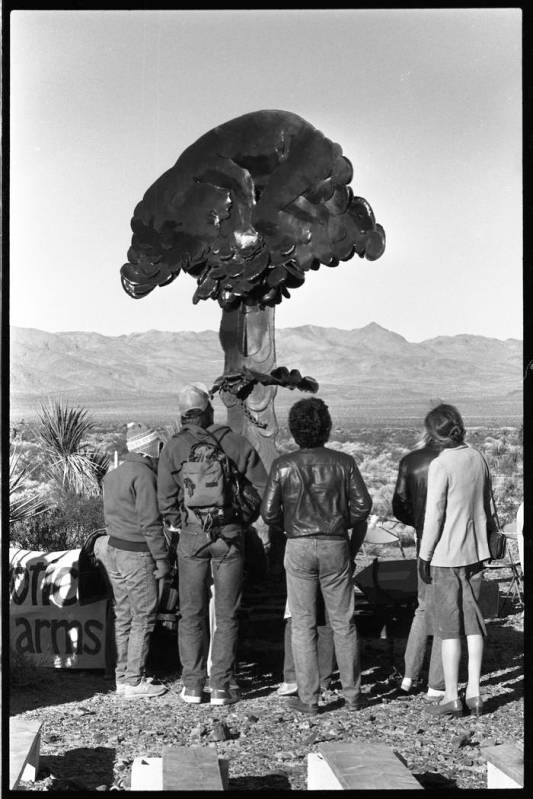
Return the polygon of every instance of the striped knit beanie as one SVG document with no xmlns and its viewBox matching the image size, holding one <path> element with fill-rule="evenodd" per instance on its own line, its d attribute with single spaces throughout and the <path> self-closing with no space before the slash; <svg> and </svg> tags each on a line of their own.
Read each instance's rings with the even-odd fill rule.
<svg viewBox="0 0 533 799">
<path fill-rule="evenodd" d="M 157 432 L 142 423 L 130 422 L 127 426 L 126 443 L 128 451 L 133 452 L 143 452 L 147 449 L 151 449 L 153 442 L 158 440 L 159 436 Z"/>
</svg>

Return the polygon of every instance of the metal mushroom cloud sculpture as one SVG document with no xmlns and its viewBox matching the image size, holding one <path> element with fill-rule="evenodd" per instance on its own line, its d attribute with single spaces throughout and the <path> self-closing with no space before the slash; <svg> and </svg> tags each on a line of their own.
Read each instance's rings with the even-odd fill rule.
<svg viewBox="0 0 533 799">
<path fill-rule="evenodd" d="M 224 375 L 241 374 L 246 367 L 266 377 L 257 381 L 245 400 L 249 413 L 242 413 L 242 400 L 225 396 L 231 426 L 252 438 L 273 438 L 277 429 L 273 408 L 274 394 L 280 384 L 279 376 L 268 385 L 268 376 L 275 367 L 274 307 L 304 283 L 307 272 L 320 269 L 321 263 L 332 268 L 356 255 L 376 261 L 385 250 L 385 234 L 366 199 L 355 196 L 350 185 L 354 172 L 340 145 L 331 141 L 307 121 L 293 113 L 279 110 L 262 110 L 246 114 L 215 127 L 189 146 L 172 166 L 150 186 L 134 210 L 131 226 L 133 233 L 126 264 L 120 269 L 123 288 L 133 298 L 142 298 L 158 286 L 167 286 L 183 271 L 193 276 L 197 283 L 192 302 L 214 298 L 222 308 L 220 338 L 225 354 Z M 272 443 L 269 453 L 261 441 L 267 467 L 276 453 Z M 299 387 L 294 378 L 288 388 Z M 308 381 L 302 390 L 312 390 Z"/>
</svg>

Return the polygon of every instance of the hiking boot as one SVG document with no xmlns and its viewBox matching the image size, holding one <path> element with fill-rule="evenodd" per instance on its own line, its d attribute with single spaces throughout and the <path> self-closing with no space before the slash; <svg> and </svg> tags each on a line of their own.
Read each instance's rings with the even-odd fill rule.
<svg viewBox="0 0 533 799">
<path fill-rule="evenodd" d="M 198 704 L 202 702 L 203 694 L 203 689 L 199 688 L 183 687 L 181 692 L 180 697 L 184 702 L 192 704 Z"/>
<path fill-rule="evenodd" d="M 298 712 L 305 713 L 311 715 L 317 715 L 319 711 L 318 705 L 314 704 L 307 704 L 301 701 L 299 698 L 296 697 L 288 701 L 288 705 L 290 709 Z"/>
<path fill-rule="evenodd" d="M 276 692 L 279 696 L 289 696 L 296 695 L 298 691 L 297 684 L 294 682 L 282 682 Z"/>
<path fill-rule="evenodd" d="M 233 704 L 239 701 L 241 697 L 239 689 L 229 687 L 225 689 L 217 689 L 211 688 L 211 692 L 210 705 L 226 705 Z"/>
<path fill-rule="evenodd" d="M 163 685 L 157 685 L 142 679 L 138 685 L 134 686 L 127 684 L 124 687 L 122 695 L 125 699 L 131 699 L 141 697 L 151 698 L 163 695 L 168 689 Z"/>
</svg>

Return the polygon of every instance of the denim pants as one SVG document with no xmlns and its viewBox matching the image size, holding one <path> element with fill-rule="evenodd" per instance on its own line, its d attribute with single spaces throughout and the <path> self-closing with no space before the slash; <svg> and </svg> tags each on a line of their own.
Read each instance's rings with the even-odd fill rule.
<svg viewBox="0 0 533 799">
<path fill-rule="evenodd" d="M 285 552 L 284 564 L 286 569 L 288 600 L 292 618 L 292 647 L 299 698 L 306 704 L 317 704 L 320 691 L 317 620 L 317 594 L 320 587 L 333 633 L 334 646 L 341 684 L 345 698 L 351 701 L 359 695 L 361 679 L 359 644 L 354 618 L 355 601 L 351 572 L 350 550 L 348 540 L 334 539 L 329 540 L 312 537 L 288 539 Z"/>
<path fill-rule="evenodd" d="M 198 551 L 206 542 L 204 533 L 195 534 L 182 531 L 178 545 L 178 559 L 180 610 L 181 616 L 178 627 L 178 636 L 183 685 L 188 688 L 203 689 L 207 676 L 207 665 L 206 632 L 209 628 L 208 614 L 210 593 L 209 586 L 211 576 L 213 582 L 216 625 L 212 640 L 211 654 L 210 687 L 215 690 L 227 688 L 233 673 L 238 641 L 238 613 L 241 601 L 243 573 L 243 536 L 239 536 L 229 545 L 221 539 Z"/>
<path fill-rule="evenodd" d="M 333 633 L 329 624 L 317 626 L 318 641 L 317 642 L 319 675 L 320 683 L 326 686 L 329 682 L 336 667 L 334 648 Z M 294 664 L 294 659 L 292 651 L 292 620 L 289 616 L 285 621 L 284 645 L 283 681 L 287 683 L 292 683 L 296 682 L 296 676 Z"/>
<path fill-rule="evenodd" d="M 135 552 L 123 550 L 108 546 L 102 557 L 112 585 L 114 598 L 116 659 L 115 676 L 117 682 L 124 682 L 131 685 L 137 685 L 141 680 L 148 654 L 151 634 L 155 626 L 158 604 L 158 590 L 157 581 L 154 575 L 155 562 L 150 552 Z"/>
<path fill-rule="evenodd" d="M 410 678 L 414 683 L 418 678 L 423 664 L 426 651 L 427 637 L 433 635 L 433 610 L 431 606 L 432 592 L 432 586 L 426 584 L 418 575 L 418 605 L 415 611 L 409 633 L 404 656 L 405 669 L 404 676 Z M 433 636 L 429 668 L 428 687 L 437 690 L 444 690 L 444 678 L 441 655 L 441 639 L 437 636 Z"/>
</svg>

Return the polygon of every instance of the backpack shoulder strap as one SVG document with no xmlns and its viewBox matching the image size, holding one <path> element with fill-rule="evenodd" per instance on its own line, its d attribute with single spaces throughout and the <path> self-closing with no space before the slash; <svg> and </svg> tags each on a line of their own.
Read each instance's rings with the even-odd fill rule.
<svg viewBox="0 0 533 799">
<path fill-rule="evenodd" d="M 232 432 L 230 426 L 217 426 L 215 430 L 205 429 L 206 434 L 211 438 L 230 460 L 231 460 L 227 454 L 223 446 L 222 442 L 225 437 L 228 433 Z M 219 433 L 222 432 L 219 438 L 215 433 Z"/>
</svg>

